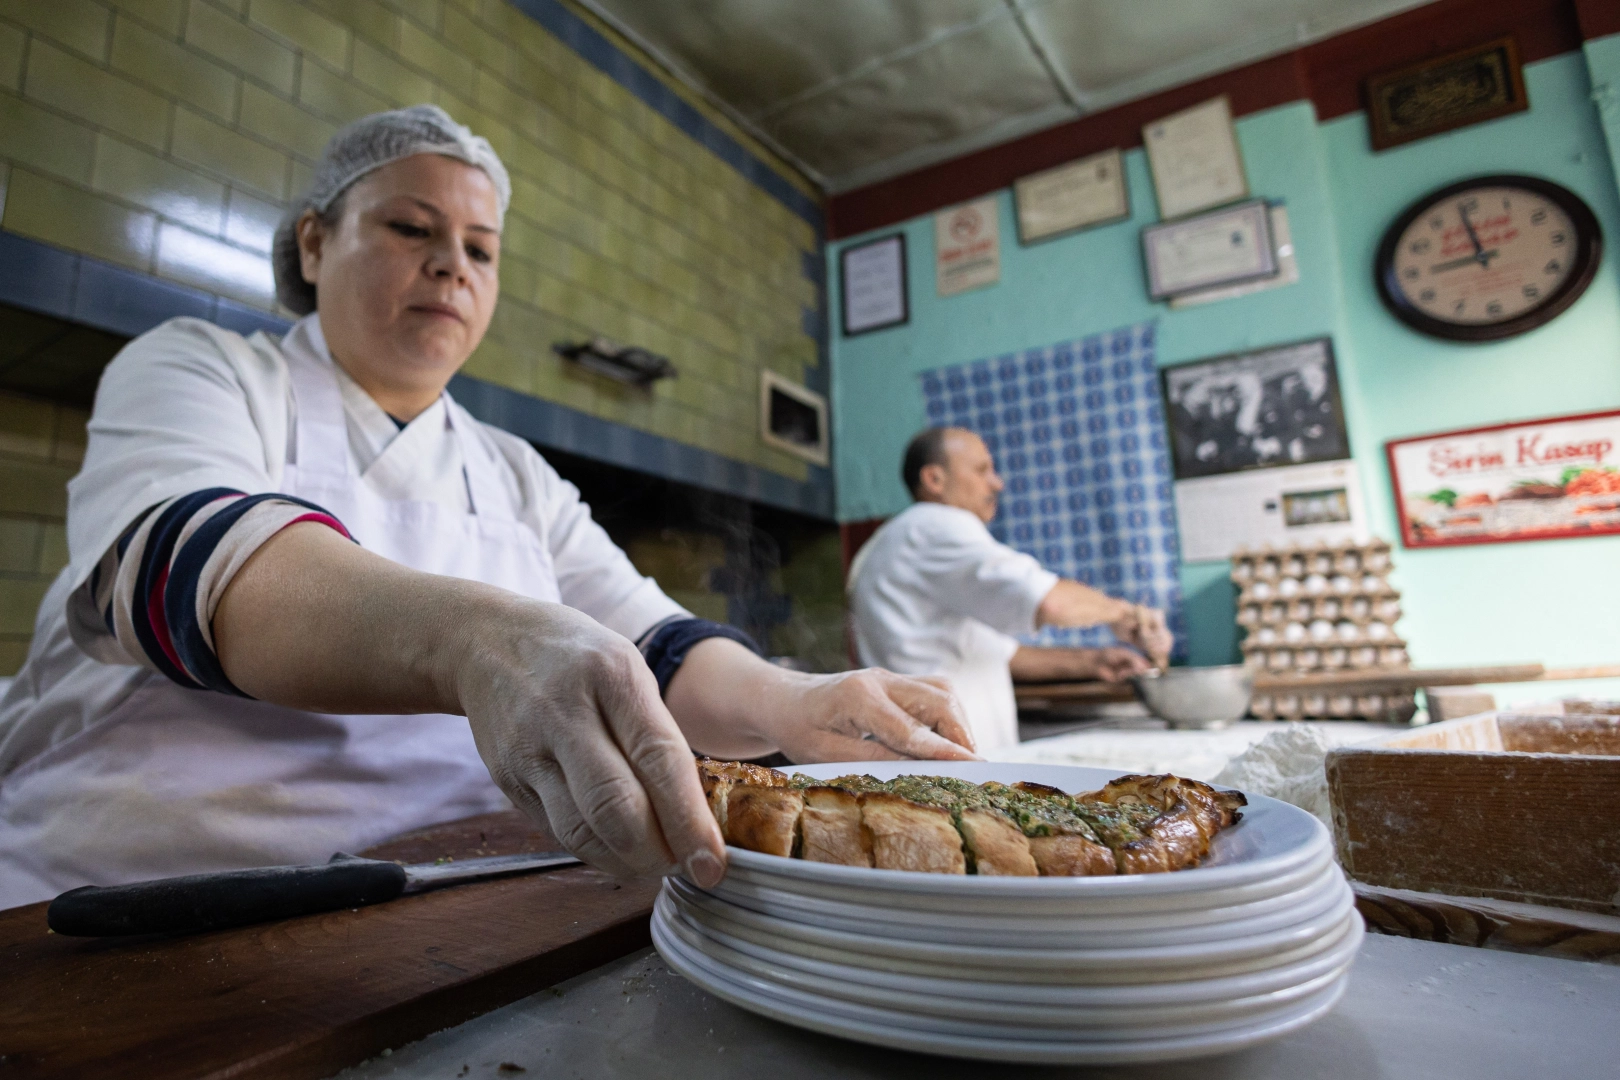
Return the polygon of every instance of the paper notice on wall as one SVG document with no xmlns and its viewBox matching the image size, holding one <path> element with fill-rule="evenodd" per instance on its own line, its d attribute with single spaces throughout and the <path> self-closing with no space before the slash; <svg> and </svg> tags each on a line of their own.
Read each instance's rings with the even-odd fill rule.
<svg viewBox="0 0 1620 1080">
<path fill-rule="evenodd" d="M 1353 462 L 1347 460 L 1251 470 L 1175 482 L 1175 498 L 1183 562 L 1214 561 L 1228 558 L 1239 548 L 1365 541 L 1368 537 L 1362 494 Z"/>
<path fill-rule="evenodd" d="M 990 197 L 935 214 L 936 283 L 939 295 L 948 296 L 996 283 L 1000 273 L 998 208 L 996 197 Z"/>
</svg>

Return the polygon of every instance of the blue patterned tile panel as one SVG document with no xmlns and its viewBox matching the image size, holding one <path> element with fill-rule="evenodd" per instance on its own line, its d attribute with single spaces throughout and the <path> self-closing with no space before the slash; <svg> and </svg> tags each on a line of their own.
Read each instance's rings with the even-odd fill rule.
<svg viewBox="0 0 1620 1080">
<path fill-rule="evenodd" d="M 1155 323 L 1146 322 L 1078 340 L 929 371 L 919 375 L 929 423 L 962 427 L 979 433 L 992 453 L 1006 486 L 991 531 L 999 541 L 1032 555 L 1051 571 L 1131 601 L 1164 609 L 1177 642 L 1174 658 L 1185 659 L 1185 625 L 1179 578 L 1179 548 L 1163 408 L 1155 359 Z M 1028 637 L 1025 643 L 1045 645 L 1107 645 L 1115 639 L 1106 629 L 1048 629 Z"/>
</svg>

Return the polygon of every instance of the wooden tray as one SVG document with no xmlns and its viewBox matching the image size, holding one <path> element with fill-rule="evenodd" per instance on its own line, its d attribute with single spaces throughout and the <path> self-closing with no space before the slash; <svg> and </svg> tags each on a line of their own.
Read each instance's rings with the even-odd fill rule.
<svg viewBox="0 0 1620 1080">
<path fill-rule="evenodd" d="M 1328 754 L 1326 770 L 1341 865 L 1352 879 L 1370 886 L 1570 908 L 1613 915 L 1620 912 L 1620 838 L 1615 809 L 1620 803 L 1620 717 L 1585 715 L 1524 715 L 1504 713 L 1465 718 L 1402 733 L 1375 747 L 1348 747 Z"/>
<path fill-rule="evenodd" d="M 323 1078 L 380 1052 L 495 1008 L 650 944 L 648 920 L 658 881 L 619 882 L 594 870 L 573 868 L 452 888 L 368 907 L 207 934 L 103 940 L 65 938 L 47 932 L 43 903 L 0 912 L 0 1070 L 7 1079 L 93 1076 L 100 1080 L 163 1078 Z M 558 849 L 556 839 L 513 811 L 424 830 L 365 853 L 407 862 Z"/>
</svg>

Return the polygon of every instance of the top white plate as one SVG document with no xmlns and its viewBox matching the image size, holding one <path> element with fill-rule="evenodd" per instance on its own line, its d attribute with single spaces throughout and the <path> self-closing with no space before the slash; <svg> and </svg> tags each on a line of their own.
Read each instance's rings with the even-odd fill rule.
<svg viewBox="0 0 1620 1080">
<path fill-rule="evenodd" d="M 943 901 L 959 912 L 962 904 L 1057 906 L 1053 913 L 1076 901 L 1140 900 L 1157 897 L 1196 904 L 1195 894 L 1224 890 L 1283 875 L 1319 857 L 1329 844 L 1328 831 L 1314 816 L 1294 806 L 1262 796 L 1250 795 L 1240 822 L 1216 836 L 1210 855 L 1196 868 L 1161 874 L 1036 878 L 936 874 L 832 865 L 728 848 L 733 868 L 749 881 L 785 890 L 841 894 L 861 903 L 923 910 Z M 976 783 L 1030 781 L 1074 792 L 1097 789 L 1118 776 L 1118 771 L 1088 767 L 1011 763 L 924 761 L 873 762 L 802 765 L 796 770 L 823 780 L 851 773 L 867 773 L 883 780 L 909 774 L 953 776 Z"/>
</svg>

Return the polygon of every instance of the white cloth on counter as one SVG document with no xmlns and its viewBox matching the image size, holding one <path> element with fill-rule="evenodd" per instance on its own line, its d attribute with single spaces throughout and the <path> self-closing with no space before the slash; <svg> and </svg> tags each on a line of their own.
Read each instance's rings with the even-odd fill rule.
<svg viewBox="0 0 1620 1080">
<path fill-rule="evenodd" d="M 29 658 L 0 703 L 0 907 L 42 899 L 62 888 L 216 869 L 317 860 L 411 829 L 508 805 L 485 771 L 464 719 L 447 715 L 331 717 L 186 687 L 124 658 L 90 598 L 69 630 L 69 598 L 84 602 L 93 572 L 111 546 L 145 510 L 178 496 L 213 488 L 282 493 L 325 508 L 366 548 L 418 570 L 483 581 L 575 607 L 632 640 L 683 610 L 637 571 L 590 516 L 577 493 L 525 442 L 474 420 L 446 396 L 402 430 L 335 366 L 312 315 L 279 343 L 259 333 L 248 340 L 197 319 L 173 320 L 126 346 L 102 378 L 83 471 L 69 485 L 68 529 L 71 560 L 43 601 Z"/>
<path fill-rule="evenodd" d="M 967 509 L 919 501 L 880 527 L 854 559 L 849 582 L 851 618 L 857 654 L 861 663 L 911 675 L 945 675 L 951 680 L 965 708 L 981 754 L 1018 744 L 1017 713 L 1008 662 L 1020 646 L 1014 636 L 1034 632 L 1037 609 L 1060 579 L 1029 556 L 996 541 L 981 520 Z"/>
</svg>

